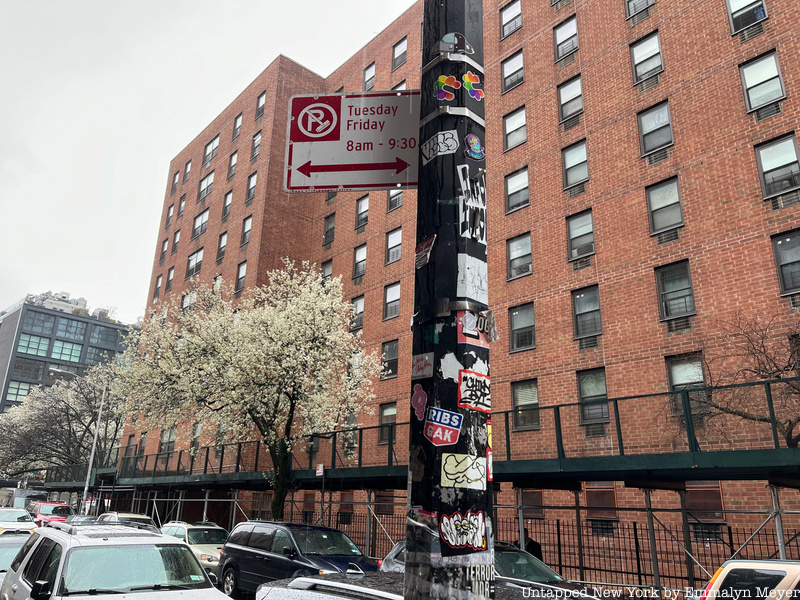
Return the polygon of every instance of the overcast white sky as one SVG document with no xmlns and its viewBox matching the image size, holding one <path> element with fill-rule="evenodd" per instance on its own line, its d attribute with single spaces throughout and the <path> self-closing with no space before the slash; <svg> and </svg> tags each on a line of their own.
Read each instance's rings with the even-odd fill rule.
<svg viewBox="0 0 800 600">
<path fill-rule="evenodd" d="M 135 0 L 0 0 L 0 311 L 31 293 L 64 291 L 87 299 L 90 308 L 116 308 L 116 318 L 133 323 L 144 311 L 170 160 L 243 90 L 280 53 L 325 77 L 413 4 L 415 0 Z"/>
</svg>

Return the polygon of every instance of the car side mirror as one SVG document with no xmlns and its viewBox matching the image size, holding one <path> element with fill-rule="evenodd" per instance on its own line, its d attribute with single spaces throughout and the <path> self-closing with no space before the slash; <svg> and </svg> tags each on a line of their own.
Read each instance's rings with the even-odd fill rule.
<svg viewBox="0 0 800 600">
<path fill-rule="evenodd" d="M 282 551 L 284 556 L 292 557 L 296 554 L 293 548 L 289 546 L 284 546 Z"/>
<path fill-rule="evenodd" d="M 207 571 L 207 576 L 208 574 L 209 579 L 214 587 L 218 587 L 219 583 L 219 580 L 216 574 L 210 571 Z"/>
<path fill-rule="evenodd" d="M 44 600 L 51 597 L 50 582 L 46 580 L 36 580 L 31 589 L 30 596 L 31 600 Z"/>
</svg>

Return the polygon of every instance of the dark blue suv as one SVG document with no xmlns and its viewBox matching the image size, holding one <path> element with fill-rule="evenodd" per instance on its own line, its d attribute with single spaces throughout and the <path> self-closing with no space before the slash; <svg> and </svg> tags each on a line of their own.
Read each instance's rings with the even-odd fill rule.
<svg viewBox="0 0 800 600">
<path fill-rule="evenodd" d="M 300 576 L 306 576 L 329 572 L 345 572 L 349 569 L 365 571 L 377 571 L 377 562 L 364 556 L 348 536 L 338 530 L 321 526 L 314 526 L 281 522 L 247 521 L 235 526 L 222 549 L 217 573 L 225 594 L 232 597 L 238 590 L 253 594 L 258 586 L 265 582 Z"/>
</svg>

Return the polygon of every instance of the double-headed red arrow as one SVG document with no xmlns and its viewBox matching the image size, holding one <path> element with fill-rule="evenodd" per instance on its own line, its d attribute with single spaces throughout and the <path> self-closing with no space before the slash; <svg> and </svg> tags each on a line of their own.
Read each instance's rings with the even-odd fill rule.
<svg viewBox="0 0 800 600">
<path fill-rule="evenodd" d="M 377 163 L 330 164 L 326 165 L 314 165 L 309 161 L 295 170 L 310 178 L 312 173 L 321 172 L 342 172 L 359 171 L 382 170 L 388 170 L 393 169 L 396 174 L 400 174 L 410 166 L 407 162 L 398 157 L 393 162 Z"/>
</svg>

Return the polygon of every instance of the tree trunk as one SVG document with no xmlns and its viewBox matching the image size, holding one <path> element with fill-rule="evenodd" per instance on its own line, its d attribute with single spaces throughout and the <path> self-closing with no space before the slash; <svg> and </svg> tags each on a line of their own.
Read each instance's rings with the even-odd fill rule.
<svg viewBox="0 0 800 600">
<path fill-rule="evenodd" d="M 288 493 L 289 484 L 290 460 L 290 456 L 284 439 L 279 439 L 277 443 L 269 446 L 269 451 L 272 459 L 274 476 L 273 485 L 273 493 L 271 509 L 273 520 L 283 520 L 285 500 Z"/>
</svg>

